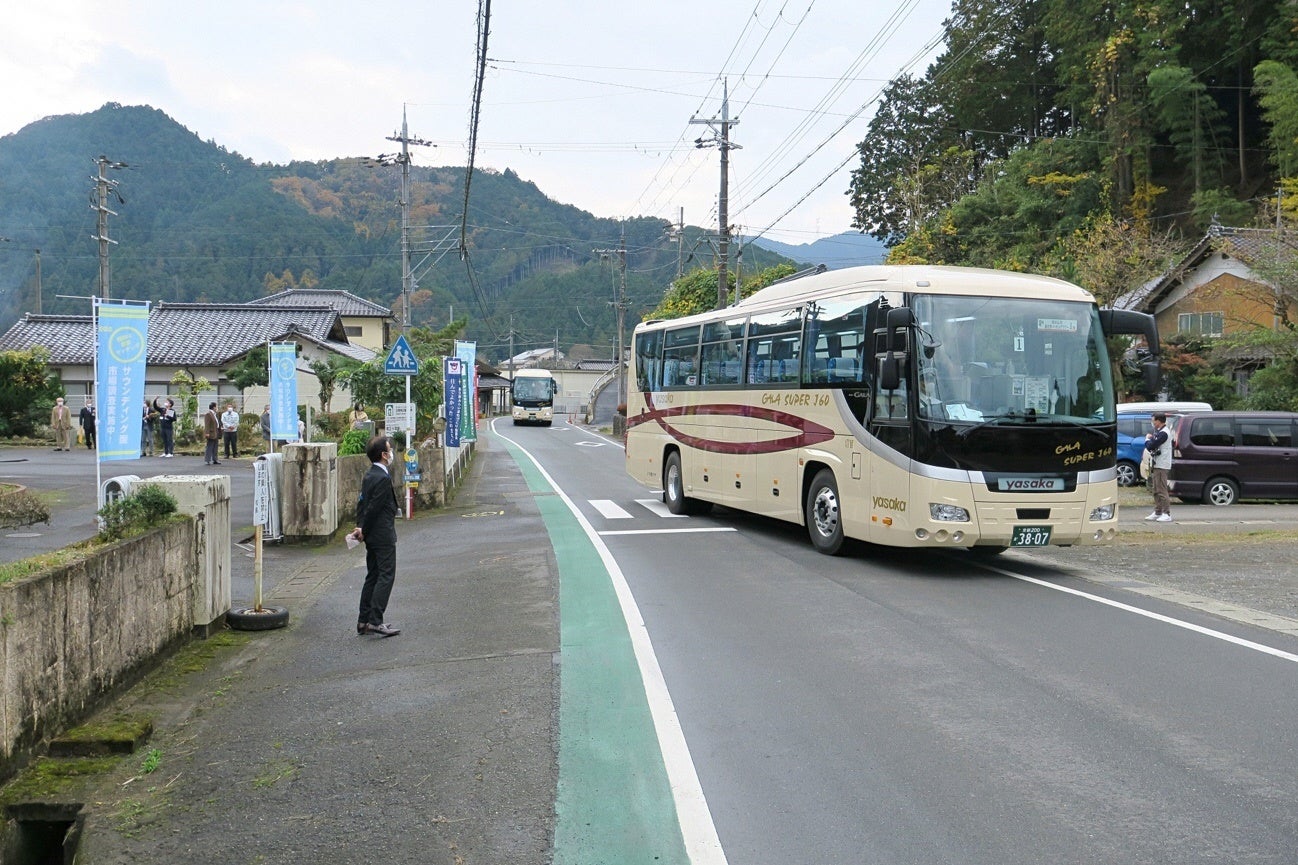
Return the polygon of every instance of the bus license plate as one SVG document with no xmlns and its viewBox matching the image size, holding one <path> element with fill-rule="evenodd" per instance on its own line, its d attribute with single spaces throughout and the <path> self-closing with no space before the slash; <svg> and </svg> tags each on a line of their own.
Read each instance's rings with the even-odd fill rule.
<svg viewBox="0 0 1298 865">
<path fill-rule="evenodd" d="M 1015 526 L 1011 538 L 1011 547 L 1039 547 L 1048 546 L 1051 535 L 1051 526 Z"/>
</svg>

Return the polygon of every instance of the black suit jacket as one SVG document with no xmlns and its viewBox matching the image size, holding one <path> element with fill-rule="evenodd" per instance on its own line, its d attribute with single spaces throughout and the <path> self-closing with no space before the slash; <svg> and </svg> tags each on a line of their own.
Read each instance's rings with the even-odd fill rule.
<svg viewBox="0 0 1298 865">
<path fill-rule="evenodd" d="M 399 510 L 397 499 L 389 474 L 380 465 L 372 464 L 363 479 L 356 510 L 356 526 L 362 530 L 366 544 L 396 544 L 395 518 Z"/>
</svg>

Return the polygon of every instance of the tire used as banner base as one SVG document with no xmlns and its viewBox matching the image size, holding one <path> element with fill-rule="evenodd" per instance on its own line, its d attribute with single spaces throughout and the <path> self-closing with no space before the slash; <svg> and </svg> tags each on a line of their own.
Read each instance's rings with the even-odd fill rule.
<svg viewBox="0 0 1298 865">
<path fill-rule="evenodd" d="M 226 621 L 232 629 L 246 631 L 261 631 L 277 629 L 285 627 L 290 616 L 286 607 L 264 607 L 259 611 L 253 608 L 243 607 L 230 609 L 226 616 Z"/>
</svg>

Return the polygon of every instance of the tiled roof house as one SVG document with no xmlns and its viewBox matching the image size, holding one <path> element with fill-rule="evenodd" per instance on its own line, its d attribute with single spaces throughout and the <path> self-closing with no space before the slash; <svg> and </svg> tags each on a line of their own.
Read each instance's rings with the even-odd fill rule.
<svg viewBox="0 0 1298 865">
<path fill-rule="evenodd" d="M 240 400 L 239 389 L 222 377 L 222 372 L 253 348 L 268 341 L 295 341 L 302 345 L 298 368 L 298 400 L 318 408 L 318 384 L 308 365 L 310 361 L 337 355 L 365 362 L 373 358 L 377 352 L 348 341 L 340 313 L 330 306 L 312 305 L 158 303 L 150 309 L 146 380 L 146 392 L 150 397 L 177 392 L 170 379 L 179 368 L 209 381 L 213 387 L 203 398 Z M 0 338 L 0 350 L 21 349 L 43 346 L 50 351 L 50 368 L 59 374 L 74 407 L 92 390 L 95 339 L 92 320 L 89 315 L 35 315 L 29 313 Z M 242 395 L 247 403 L 265 402 L 264 389 L 252 389 Z M 346 391 L 339 388 L 331 401 L 343 406 L 350 399 Z"/>
<path fill-rule="evenodd" d="M 1298 310 L 1291 297 L 1274 290 L 1254 266 L 1259 262 L 1298 258 L 1298 242 L 1273 230 L 1213 226 L 1194 248 L 1166 272 L 1125 297 L 1114 305 L 1154 314 L 1161 339 L 1180 333 L 1210 336 L 1227 336 L 1261 329 L 1274 330 L 1280 328 L 1280 305 L 1286 308 L 1290 322 L 1298 315 Z M 1236 378 L 1242 385 L 1252 370 L 1269 361 L 1266 350 L 1234 350 Z"/>
<path fill-rule="evenodd" d="M 394 314 L 390 309 L 345 291 L 316 289 L 290 289 L 248 302 L 254 306 L 284 306 L 305 307 L 328 306 L 338 311 L 348 341 L 352 344 L 366 347 L 376 352 L 382 352 L 390 343 L 390 332 Z"/>
</svg>

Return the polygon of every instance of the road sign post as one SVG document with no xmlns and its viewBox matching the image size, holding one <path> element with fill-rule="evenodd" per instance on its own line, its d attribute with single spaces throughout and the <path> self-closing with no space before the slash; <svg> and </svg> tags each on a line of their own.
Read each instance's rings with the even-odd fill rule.
<svg viewBox="0 0 1298 865">
<path fill-rule="evenodd" d="M 404 431 L 408 465 L 412 459 L 411 455 L 415 453 L 413 442 L 415 430 L 414 420 L 415 416 L 414 406 L 411 400 L 411 378 L 419 373 L 419 362 L 403 334 L 393 344 L 385 360 L 384 369 L 386 375 L 405 375 L 405 403 L 401 405 L 399 414 L 403 415 L 400 426 Z M 411 519 L 413 515 L 413 485 L 406 483 L 406 518 Z M 399 404 L 386 404 L 385 409 L 385 425 L 392 428 L 398 412 L 393 411 Z"/>
</svg>

